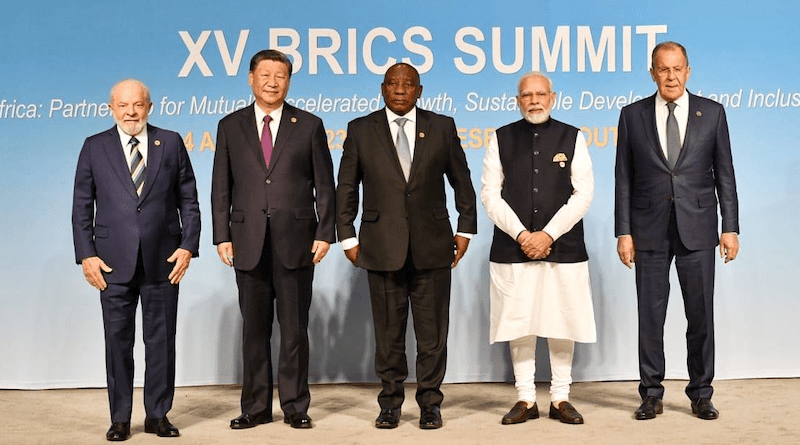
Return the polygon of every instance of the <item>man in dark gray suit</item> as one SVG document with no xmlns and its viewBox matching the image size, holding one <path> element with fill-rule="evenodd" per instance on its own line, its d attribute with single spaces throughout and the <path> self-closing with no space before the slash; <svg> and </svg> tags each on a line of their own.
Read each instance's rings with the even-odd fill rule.
<svg viewBox="0 0 800 445">
<path fill-rule="evenodd" d="M 686 391 L 693 413 L 703 419 L 716 419 L 719 413 L 712 403 L 714 368 L 713 294 L 714 290 L 714 250 L 717 245 L 726 263 L 736 258 L 739 248 L 738 202 L 728 129 L 724 108 L 716 102 L 688 93 L 684 86 L 691 73 L 685 48 L 676 42 L 662 42 L 653 49 L 650 74 L 658 87 L 658 93 L 623 108 L 619 121 L 616 163 L 615 232 L 620 260 L 630 268 L 635 262 L 639 318 L 640 406 L 634 414 L 638 420 L 652 419 L 663 412 L 663 380 L 665 373 L 663 334 L 669 290 L 669 269 L 674 257 L 683 296 L 687 321 L 688 371 L 690 379 Z M 717 202 L 722 214 L 722 234 L 718 235 Z"/>
<path fill-rule="evenodd" d="M 235 268 L 240 308 L 243 318 L 243 378 L 241 402 L 242 414 L 230 423 L 232 429 L 249 428 L 272 421 L 272 402 L 273 380 L 270 343 L 273 317 L 276 311 L 281 333 L 278 372 L 278 389 L 285 422 L 296 428 L 311 428 L 312 424 L 307 412 L 310 402 L 308 383 L 309 348 L 308 327 L 314 265 L 320 262 L 335 239 L 335 194 L 332 163 L 322 119 L 285 103 L 292 71 L 291 61 L 277 50 L 263 50 L 254 55 L 250 63 L 249 81 L 256 103 L 228 115 L 219 122 L 212 180 L 213 242 L 223 263 Z"/>
<path fill-rule="evenodd" d="M 424 430 L 442 427 L 440 408 L 443 397 L 440 388 L 445 373 L 451 272 L 467 250 L 470 235 L 477 232 L 476 199 L 464 153 L 452 118 L 419 109 L 414 105 L 422 90 L 418 72 L 411 65 L 400 63 L 388 68 L 380 88 L 387 107 L 350 122 L 338 176 L 337 201 L 337 230 L 347 257 L 354 265 L 367 269 L 376 337 L 376 372 L 383 384 L 378 400 L 382 410 L 376 421 L 377 428 L 394 428 L 398 425 L 404 394 L 403 383 L 408 374 L 405 350 L 405 332 L 410 302 L 418 348 L 416 364 L 417 386 L 416 400 L 421 410 L 420 425 Z M 457 232 L 454 237 L 447 209 L 444 182 L 445 176 L 453 188 L 458 219 Z M 359 185 L 363 185 L 363 208 L 359 239 L 353 223 L 358 212 Z"/>
</svg>

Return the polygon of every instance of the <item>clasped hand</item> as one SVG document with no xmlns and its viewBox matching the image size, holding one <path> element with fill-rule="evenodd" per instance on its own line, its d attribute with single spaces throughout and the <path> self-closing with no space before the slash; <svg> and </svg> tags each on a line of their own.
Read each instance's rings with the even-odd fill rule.
<svg viewBox="0 0 800 445">
<path fill-rule="evenodd" d="M 550 235 L 543 231 L 531 232 L 526 230 L 518 236 L 517 241 L 524 254 L 531 259 L 536 260 L 544 259 L 550 254 L 553 241 L 553 239 Z"/>
</svg>

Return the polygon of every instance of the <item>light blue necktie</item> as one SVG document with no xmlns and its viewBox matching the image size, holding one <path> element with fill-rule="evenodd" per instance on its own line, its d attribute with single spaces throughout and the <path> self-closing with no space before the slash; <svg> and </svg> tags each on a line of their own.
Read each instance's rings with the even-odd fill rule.
<svg viewBox="0 0 800 445">
<path fill-rule="evenodd" d="M 399 127 L 396 140 L 396 148 L 403 173 L 406 180 L 407 181 L 409 177 L 412 159 L 410 151 L 409 142 L 404 130 L 404 125 L 409 119 L 401 117 L 394 120 Z"/>
</svg>

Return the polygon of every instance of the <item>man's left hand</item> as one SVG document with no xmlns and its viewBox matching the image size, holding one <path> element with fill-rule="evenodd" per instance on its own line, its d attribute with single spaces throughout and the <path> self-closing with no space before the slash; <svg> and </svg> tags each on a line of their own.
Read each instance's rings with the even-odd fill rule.
<svg viewBox="0 0 800 445">
<path fill-rule="evenodd" d="M 455 254 L 453 263 L 450 268 L 455 268 L 460 260 L 464 255 L 466 253 L 468 246 L 470 240 L 469 239 L 459 235 L 454 235 L 454 246 Z"/>
<path fill-rule="evenodd" d="M 184 275 L 189 266 L 190 261 L 192 257 L 192 253 L 186 249 L 178 248 L 167 260 L 167 262 L 175 264 L 168 277 L 171 284 L 178 284 Z"/>
<path fill-rule="evenodd" d="M 737 233 L 733 232 L 724 232 L 720 237 L 720 255 L 722 259 L 723 257 L 725 263 L 727 263 L 734 260 L 738 254 L 739 248 L 739 244 L 738 237 Z"/>
<path fill-rule="evenodd" d="M 330 247 L 330 243 L 324 241 L 318 240 L 314 240 L 311 251 L 314 254 L 313 261 L 314 264 L 318 264 L 324 257 L 327 253 Z"/>
</svg>

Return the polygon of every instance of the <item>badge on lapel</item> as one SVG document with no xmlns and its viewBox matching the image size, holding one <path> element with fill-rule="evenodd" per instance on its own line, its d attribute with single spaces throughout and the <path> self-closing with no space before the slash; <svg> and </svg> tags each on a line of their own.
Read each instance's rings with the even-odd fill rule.
<svg viewBox="0 0 800 445">
<path fill-rule="evenodd" d="M 292 123 L 296 123 L 297 122 L 297 118 L 295 117 L 293 117 L 290 119 Z"/>
<path fill-rule="evenodd" d="M 161 141 L 157 139 L 153 142 L 154 146 L 159 146 L 161 145 Z"/>
<path fill-rule="evenodd" d="M 557 162 L 559 163 L 559 167 L 564 168 L 565 168 L 568 159 L 565 154 L 560 152 L 555 155 L 552 162 Z"/>
<path fill-rule="evenodd" d="M 425 137 L 425 133 L 423 132 L 419 132 L 419 136 L 420 138 L 424 138 Z"/>
</svg>

